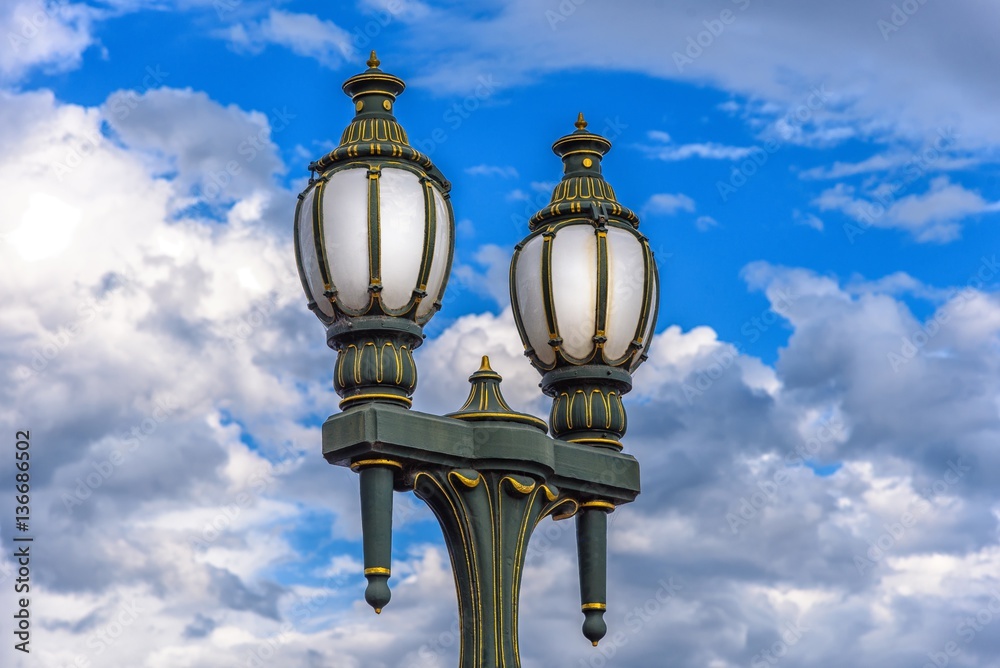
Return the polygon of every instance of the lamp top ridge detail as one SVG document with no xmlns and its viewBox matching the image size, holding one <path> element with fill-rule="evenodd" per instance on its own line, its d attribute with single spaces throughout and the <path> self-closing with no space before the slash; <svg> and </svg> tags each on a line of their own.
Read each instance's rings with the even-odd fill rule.
<svg viewBox="0 0 1000 668">
<path fill-rule="evenodd" d="M 612 187 L 604 178 L 601 165 L 603 158 L 610 150 L 612 145 L 610 140 L 587 129 L 589 125 L 581 111 L 575 123 L 576 130 L 556 140 L 552 146 L 552 151 L 562 159 L 564 166 L 564 178 L 555 186 L 549 205 L 534 214 L 529 221 L 531 231 L 551 221 L 568 215 L 592 213 L 596 216 L 614 217 L 637 229 L 640 221 L 635 212 L 619 203 Z"/>
<path fill-rule="evenodd" d="M 537 417 L 515 411 L 507 404 L 500 390 L 502 376 L 492 369 L 488 356 L 483 355 L 480 368 L 468 378 L 472 386 L 468 398 L 462 408 L 455 412 L 447 414 L 447 417 L 469 421 L 501 421 L 525 424 L 539 429 L 546 433 L 548 429 L 546 423 Z"/>
<path fill-rule="evenodd" d="M 367 63 L 368 69 L 347 79 L 342 86 L 343 90 L 354 102 L 355 116 L 342 133 L 339 146 L 308 166 L 310 171 L 323 173 L 345 162 L 362 158 L 372 158 L 382 160 L 401 160 L 415 163 L 440 185 L 446 194 L 452 186 L 429 157 L 413 148 L 409 142 L 407 134 L 394 115 L 394 107 L 397 98 L 407 87 L 401 78 L 380 69 L 381 62 L 373 50 Z"/>
</svg>

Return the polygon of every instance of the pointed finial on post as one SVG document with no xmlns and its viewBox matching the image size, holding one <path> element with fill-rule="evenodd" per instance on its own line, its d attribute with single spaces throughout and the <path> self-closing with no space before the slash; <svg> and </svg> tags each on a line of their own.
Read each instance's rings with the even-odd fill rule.
<svg viewBox="0 0 1000 668">
<path fill-rule="evenodd" d="M 462 408 L 455 412 L 448 413 L 446 417 L 470 421 L 505 421 L 531 425 L 546 433 L 549 426 L 542 420 L 530 415 L 513 411 L 504 399 L 500 387 L 502 376 L 492 369 L 488 356 L 482 355 L 480 368 L 468 378 L 471 384 L 469 396 Z"/>
<path fill-rule="evenodd" d="M 583 112 L 579 112 L 577 121 L 575 123 L 575 127 L 579 130 L 585 130 L 588 124 L 584 117 Z"/>
<path fill-rule="evenodd" d="M 368 67 L 373 69 L 378 67 L 380 65 L 380 61 L 377 56 L 375 50 L 371 50 L 370 57 L 367 62 Z"/>
</svg>

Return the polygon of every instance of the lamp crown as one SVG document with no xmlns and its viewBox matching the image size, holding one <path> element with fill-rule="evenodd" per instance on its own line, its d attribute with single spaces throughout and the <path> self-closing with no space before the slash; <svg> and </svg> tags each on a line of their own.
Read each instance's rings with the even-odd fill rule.
<svg viewBox="0 0 1000 668">
<path fill-rule="evenodd" d="M 343 85 L 344 92 L 354 100 L 355 115 L 350 124 L 343 130 L 339 146 L 308 166 L 311 171 L 322 173 L 340 163 L 359 158 L 391 159 L 398 158 L 416 163 L 441 185 L 445 193 L 450 190 L 451 184 L 433 164 L 429 157 L 410 146 L 407 134 L 394 115 L 395 99 L 404 91 L 406 86 L 402 79 L 379 68 L 381 62 L 373 49 L 367 62 L 368 69 L 347 79 Z"/>
<path fill-rule="evenodd" d="M 638 216 L 630 209 L 620 204 L 611 185 L 604 178 L 601 165 L 604 155 L 610 151 L 612 144 L 610 140 L 587 129 L 589 125 L 583 112 L 579 112 L 574 125 L 576 130 L 556 140 L 552 146 L 552 151 L 562 159 L 564 166 L 563 178 L 555 187 L 549 205 L 537 212 L 529 221 L 529 228 L 533 230 L 555 218 L 592 211 L 606 212 L 637 228 L 639 223 Z"/>
</svg>

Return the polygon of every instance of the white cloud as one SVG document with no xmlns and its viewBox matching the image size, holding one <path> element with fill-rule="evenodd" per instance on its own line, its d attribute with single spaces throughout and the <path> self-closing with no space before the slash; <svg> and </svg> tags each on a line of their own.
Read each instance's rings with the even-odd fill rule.
<svg viewBox="0 0 1000 668">
<path fill-rule="evenodd" d="M 477 294 L 491 298 L 502 309 L 510 305 L 510 299 L 507 285 L 512 251 L 493 244 L 486 244 L 477 249 L 472 258 L 475 264 L 464 264 L 456 261 L 453 267 L 454 283 L 450 284 L 446 298 L 450 301 L 455 299 L 459 291 L 469 290 Z"/>
<path fill-rule="evenodd" d="M 810 213 L 803 213 L 797 209 L 793 211 L 793 221 L 798 224 L 807 226 L 822 232 L 824 229 L 824 222 L 814 214 Z"/>
<path fill-rule="evenodd" d="M 479 164 L 465 169 L 465 172 L 470 175 L 487 176 L 494 176 L 502 178 L 518 178 L 518 172 L 513 166 L 499 166 L 483 164 Z"/>
<path fill-rule="evenodd" d="M 414 44 L 433 43 L 439 47 L 415 85 L 466 93 L 484 71 L 510 86 L 535 81 L 551 73 L 588 68 L 644 74 L 716 87 L 747 101 L 748 113 L 781 131 L 780 135 L 798 143 L 831 144 L 852 137 L 903 138 L 917 142 L 941 127 L 957 126 L 961 148 L 990 154 L 1000 145 L 1000 131 L 991 113 L 1000 103 L 992 69 L 985 64 L 1000 61 L 1000 47 L 991 29 L 1000 19 L 998 5 L 922 3 L 917 13 L 886 40 L 877 25 L 892 18 L 893 6 L 860 1 L 804 7 L 790 0 L 770 3 L 727 3 L 734 19 L 718 36 L 706 31 L 706 22 L 719 21 L 719 11 L 645 0 L 576 6 L 565 14 L 557 8 L 541 11 L 531 0 L 516 0 L 487 13 L 472 11 L 437 12 L 406 24 Z M 705 43 L 693 64 L 680 70 L 673 57 L 701 39 Z M 822 85 L 828 93 L 826 101 L 809 100 L 811 90 Z M 581 40 L 614 48 L 576 49 Z M 828 53 L 851 53 L 851 57 L 830 62 Z"/>
<path fill-rule="evenodd" d="M 315 59 L 327 67 L 337 68 L 346 60 L 350 60 L 354 52 L 351 35 L 331 21 L 323 20 L 312 14 L 293 13 L 271 8 L 266 18 L 234 25 L 220 33 L 236 51 L 258 53 L 270 44 L 282 46 L 301 56 Z"/>
<path fill-rule="evenodd" d="M 28 0 L 15 0 L 0 7 L 0 32 L 3 42 L 0 52 L 0 81 L 17 81 L 34 70 L 57 72 L 69 70 L 79 66 L 83 54 L 95 41 L 92 31 L 94 22 L 103 14 L 91 6 L 78 3 L 64 2 L 43 2 Z"/>
<path fill-rule="evenodd" d="M 658 215 L 673 215 L 679 211 L 694 212 L 695 208 L 695 201 L 688 196 L 681 193 L 669 194 L 671 193 L 660 193 L 652 195 L 643 208 L 647 212 Z"/>
<path fill-rule="evenodd" d="M 905 194 L 905 183 L 895 186 L 888 184 L 872 193 L 866 198 L 856 196 L 854 188 L 841 183 L 823 192 L 812 202 L 824 211 L 839 210 L 865 226 L 902 229 L 912 234 L 917 241 L 942 243 L 957 240 L 961 231 L 961 222 L 970 217 L 1000 210 L 1000 202 L 988 202 L 979 193 L 952 182 L 946 177 L 937 177 L 931 181 L 926 192 Z"/>
<path fill-rule="evenodd" d="M 710 216 L 700 216 L 695 220 L 695 225 L 698 230 L 702 232 L 705 232 L 714 227 L 718 227 L 720 223 Z"/>
<path fill-rule="evenodd" d="M 705 159 L 728 160 L 738 160 L 748 156 L 753 149 L 749 147 L 728 146 L 712 142 L 702 143 L 692 143 L 679 145 L 673 144 L 669 133 L 654 130 L 646 133 L 652 142 L 640 145 L 641 150 L 649 157 L 665 161 L 680 161 L 695 157 Z"/>
<path fill-rule="evenodd" d="M 142 93 L 119 91 L 112 94 L 102 110 L 116 138 L 146 160 L 154 173 L 172 176 L 180 195 L 198 195 L 211 204 L 229 203 L 254 193 L 269 190 L 274 176 L 285 170 L 271 133 L 285 131 L 297 116 L 286 107 L 272 109 L 270 114 L 243 111 L 234 105 L 223 106 L 212 100 L 204 93 L 186 89 L 156 88 Z M 204 135 L 196 135 L 176 121 L 182 116 L 206 131 Z M 66 171 L 74 169 L 67 164 Z"/>
</svg>

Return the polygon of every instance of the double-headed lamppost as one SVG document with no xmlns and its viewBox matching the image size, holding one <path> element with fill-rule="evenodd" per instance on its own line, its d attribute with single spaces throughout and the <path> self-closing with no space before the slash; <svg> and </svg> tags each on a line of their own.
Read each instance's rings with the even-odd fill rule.
<svg viewBox="0 0 1000 668">
<path fill-rule="evenodd" d="M 487 358 L 472 376 L 470 397 L 458 411 L 441 417 L 409 410 L 417 376 L 412 352 L 423 340 L 422 327 L 440 307 L 454 252 L 454 217 L 449 198 L 450 184 L 426 156 L 412 148 L 392 109 L 404 86 L 402 79 L 382 71 L 373 51 L 366 71 L 347 80 L 342 88 L 353 100 L 356 114 L 335 149 L 309 166 L 314 176 L 300 197 L 295 216 L 296 259 L 309 306 L 327 327 L 327 343 L 339 353 L 333 379 L 342 410 L 323 425 L 323 454 L 329 463 L 350 467 L 360 478 L 366 600 L 378 613 L 390 600 L 392 491 L 412 491 L 429 505 L 441 523 L 456 580 L 461 628 L 460 668 L 516 668 L 520 665 L 517 635 L 518 599 L 527 543 L 536 524 L 548 515 L 558 520 L 576 517 L 584 634 L 595 645 L 605 635 L 607 514 L 639 494 L 638 461 L 621 450 L 627 420 L 620 397 L 631 389 L 631 374 L 645 358 L 656 321 L 658 280 L 653 257 L 635 214 L 620 204 L 601 173 L 601 160 L 612 144 L 589 131 L 581 113 L 574 131 L 552 145 L 565 167 L 549 205 L 531 217 L 529 235 L 516 246 L 510 273 L 511 298 L 517 327 L 532 365 L 542 374 L 542 391 L 553 399 L 550 437 L 544 420 L 511 410 L 500 392 L 501 376 L 491 369 Z"/>
</svg>

